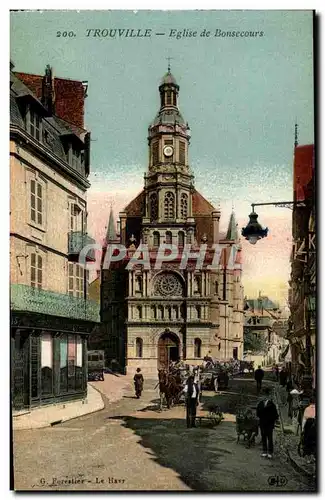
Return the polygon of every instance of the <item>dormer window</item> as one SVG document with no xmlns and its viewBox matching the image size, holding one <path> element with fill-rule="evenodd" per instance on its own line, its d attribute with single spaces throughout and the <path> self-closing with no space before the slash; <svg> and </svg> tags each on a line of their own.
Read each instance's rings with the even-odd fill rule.
<svg viewBox="0 0 325 500">
<path fill-rule="evenodd" d="M 71 160 L 72 167 L 76 168 L 77 170 L 80 165 L 80 158 L 81 154 L 80 150 L 76 149 L 73 145 L 72 147 L 72 162 Z"/>
<path fill-rule="evenodd" d="M 41 139 L 41 117 L 35 112 L 33 108 L 29 107 L 29 112 L 27 115 L 27 129 L 30 134 L 38 141 L 42 140 Z"/>
</svg>

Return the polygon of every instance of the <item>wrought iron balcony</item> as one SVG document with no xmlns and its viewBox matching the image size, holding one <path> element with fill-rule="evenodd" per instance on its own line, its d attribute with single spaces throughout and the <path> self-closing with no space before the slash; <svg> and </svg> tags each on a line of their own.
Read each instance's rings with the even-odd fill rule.
<svg viewBox="0 0 325 500">
<path fill-rule="evenodd" d="M 67 294 L 63 294 L 19 284 L 11 284 L 10 305 L 12 311 L 24 311 L 63 317 L 95 322 L 100 322 L 100 308 L 99 303 L 82 298 L 78 298 Z"/>
<path fill-rule="evenodd" d="M 77 261 L 80 253 L 82 249 L 88 245 L 92 245 L 96 243 L 94 239 L 89 236 L 88 234 L 81 231 L 72 231 L 68 233 L 68 253 L 70 261 Z M 95 253 L 95 249 L 90 249 L 85 260 L 94 262 L 96 260 Z"/>
</svg>

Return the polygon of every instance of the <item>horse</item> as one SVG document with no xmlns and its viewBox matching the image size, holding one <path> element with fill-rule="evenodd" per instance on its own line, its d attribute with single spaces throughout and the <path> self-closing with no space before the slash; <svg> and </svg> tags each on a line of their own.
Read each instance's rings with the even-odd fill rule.
<svg viewBox="0 0 325 500">
<path fill-rule="evenodd" d="M 163 399 L 166 398 L 167 408 L 170 409 L 179 397 L 181 390 L 181 386 L 180 382 L 181 378 L 176 371 L 175 374 L 164 369 L 158 369 L 158 383 L 156 387 L 159 385 L 160 401 L 160 411 L 162 411 L 163 405 Z"/>
</svg>

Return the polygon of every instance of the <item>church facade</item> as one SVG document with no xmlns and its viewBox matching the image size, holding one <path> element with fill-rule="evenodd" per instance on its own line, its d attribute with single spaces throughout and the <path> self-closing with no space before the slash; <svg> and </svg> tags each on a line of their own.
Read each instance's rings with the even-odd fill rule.
<svg viewBox="0 0 325 500">
<path fill-rule="evenodd" d="M 106 340 L 106 357 L 115 358 L 126 372 L 133 371 L 139 366 L 145 374 L 156 374 L 158 368 L 168 365 L 169 361 L 181 360 L 190 364 L 200 364 L 206 354 L 225 361 L 231 358 L 243 359 L 243 297 L 241 253 L 234 212 L 231 215 L 226 236 L 219 233 L 220 210 L 213 207 L 195 188 L 193 175 L 189 166 L 190 128 L 179 111 L 178 104 L 179 87 L 169 68 L 159 87 L 160 108 L 148 131 L 149 161 L 143 189 L 139 195 L 129 203 L 119 215 L 119 235 L 116 234 L 114 220 L 111 212 L 102 259 L 101 274 L 101 310 L 103 329 Z M 112 262 L 108 268 L 104 265 L 105 257 L 115 244 L 123 244 L 128 250 L 123 260 Z M 130 263 L 140 246 L 148 250 L 149 265 L 140 261 L 130 267 Z M 161 265 L 156 264 L 163 254 L 167 256 Z M 216 244 L 220 248 L 216 262 L 215 252 Z M 203 251 L 203 261 L 194 257 Z"/>
</svg>

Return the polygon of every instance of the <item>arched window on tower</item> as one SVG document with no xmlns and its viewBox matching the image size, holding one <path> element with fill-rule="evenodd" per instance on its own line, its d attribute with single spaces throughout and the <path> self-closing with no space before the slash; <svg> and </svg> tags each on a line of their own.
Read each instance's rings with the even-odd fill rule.
<svg viewBox="0 0 325 500">
<path fill-rule="evenodd" d="M 150 217 L 151 221 L 156 221 L 158 218 L 158 202 L 156 193 L 152 193 L 150 196 Z"/>
<path fill-rule="evenodd" d="M 201 306 L 196 306 L 196 315 L 197 319 L 201 319 Z"/>
<path fill-rule="evenodd" d="M 142 338 L 136 338 L 136 357 L 141 358 L 143 357 L 143 342 Z"/>
<path fill-rule="evenodd" d="M 136 311 L 137 309 L 137 319 L 141 320 L 142 318 L 142 308 L 141 306 L 137 306 Z"/>
<path fill-rule="evenodd" d="M 155 165 L 159 163 L 159 143 L 158 141 L 152 144 L 152 164 Z"/>
<path fill-rule="evenodd" d="M 172 91 L 170 90 L 169 89 L 166 93 L 166 105 L 171 105 L 172 103 Z"/>
<path fill-rule="evenodd" d="M 179 163 L 183 165 L 185 165 L 185 143 L 181 141 L 179 144 Z"/>
<path fill-rule="evenodd" d="M 183 231 L 179 231 L 178 236 L 178 246 L 180 247 L 184 247 L 185 241 L 185 235 Z"/>
<path fill-rule="evenodd" d="M 188 214 L 188 198 L 187 194 L 183 193 L 181 196 L 180 205 L 180 213 L 182 218 L 186 218 Z"/>
<path fill-rule="evenodd" d="M 160 236 L 159 232 L 155 231 L 153 234 L 153 246 L 155 247 L 159 247 L 160 241 Z"/>
<path fill-rule="evenodd" d="M 166 236 L 165 243 L 168 244 L 172 244 L 172 232 L 168 231 L 166 232 Z"/>
<path fill-rule="evenodd" d="M 201 339 L 197 338 L 196 338 L 194 342 L 194 357 L 197 358 L 201 358 L 201 348 L 202 344 Z"/>
<path fill-rule="evenodd" d="M 173 193 L 172 192 L 168 192 L 165 194 L 164 203 L 164 213 L 165 219 L 172 219 L 174 218 L 175 210 L 175 198 Z"/>
</svg>

